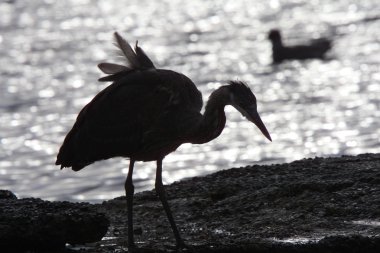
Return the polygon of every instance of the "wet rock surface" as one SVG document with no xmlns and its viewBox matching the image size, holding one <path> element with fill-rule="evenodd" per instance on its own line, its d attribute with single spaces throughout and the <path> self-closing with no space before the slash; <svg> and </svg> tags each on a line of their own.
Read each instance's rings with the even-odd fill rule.
<svg viewBox="0 0 380 253">
<path fill-rule="evenodd" d="M 380 154 L 365 154 L 365 155 L 330 158 L 305 159 L 285 164 L 258 166 L 251 166 L 222 171 L 203 177 L 192 178 L 166 186 L 167 195 L 177 224 L 185 241 L 197 252 L 322 252 L 380 252 Z M 136 194 L 134 205 L 135 238 L 142 252 L 173 251 L 174 239 L 161 204 L 156 197 L 154 190 Z M 104 246 L 111 242 L 116 244 L 112 248 L 124 249 L 126 237 L 126 221 L 125 198 L 122 197 L 102 203 L 107 210 L 111 220 L 111 228 L 108 233 L 108 241 L 104 240 Z"/>
<path fill-rule="evenodd" d="M 64 248 L 66 243 L 76 244 L 77 243 L 85 243 L 99 241 L 106 234 L 109 224 L 109 222 L 105 215 L 97 210 L 93 205 L 86 203 L 54 202 L 50 202 L 39 199 L 32 198 L 18 199 L 12 194 L 7 194 L 8 198 L 0 198 L 0 252 L 14 252 L 26 250 L 43 250 Z"/>
<path fill-rule="evenodd" d="M 184 240 L 191 248 L 190 252 L 343 252 L 380 252 L 380 154 L 365 154 L 357 156 L 307 159 L 285 164 L 258 166 L 251 166 L 221 171 L 207 176 L 188 179 L 166 186 L 168 198 L 173 214 Z M 133 252 L 175 252 L 175 241 L 164 211 L 153 190 L 136 194 L 134 200 L 134 225 L 136 245 L 140 248 Z M 124 196 L 92 206 L 100 212 L 105 212 L 111 223 L 106 236 L 98 243 L 67 247 L 61 252 L 126 252 L 126 205 Z"/>
</svg>

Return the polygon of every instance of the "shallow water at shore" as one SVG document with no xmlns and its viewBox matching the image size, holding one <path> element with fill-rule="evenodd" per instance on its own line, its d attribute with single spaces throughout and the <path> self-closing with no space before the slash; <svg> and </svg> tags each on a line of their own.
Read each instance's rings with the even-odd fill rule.
<svg viewBox="0 0 380 253">
<path fill-rule="evenodd" d="M 10 189 L 21 197 L 30 196 L 53 200 L 83 200 L 96 202 L 123 194 L 123 186 L 129 161 L 119 158 L 97 163 L 77 173 L 70 170 L 60 170 L 54 164 L 56 155 L 65 135 L 72 126 L 79 111 L 98 92 L 107 86 L 96 81 L 101 75 L 95 65 L 102 61 L 115 59 L 112 43 L 112 34 L 116 29 L 130 41 L 137 40 L 158 67 L 177 71 L 185 74 L 193 80 L 204 95 L 204 102 L 212 91 L 229 80 L 245 80 L 256 95 L 261 116 L 272 136 L 273 142 L 269 143 L 254 126 L 233 109 L 226 106 L 227 124 L 221 136 L 212 142 L 202 145 L 184 145 L 164 160 L 164 181 L 169 183 L 182 178 L 211 173 L 216 170 L 253 164 L 276 163 L 295 160 L 305 157 L 380 152 L 380 42 L 380 9 L 376 0 L 359 3 L 355 1 L 233 1 L 229 2 L 179 1 L 150 2 L 146 1 L 41 1 L 26 1 L 0 2 L 0 188 Z M 335 41 L 328 61 L 313 60 L 302 62 L 290 61 L 274 67 L 270 63 L 270 45 L 266 38 L 268 30 L 275 27 L 280 28 L 287 44 L 303 42 L 312 37 L 329 36 Z M 135 184 L 138 191 L 154 188 L 155 163 L 136 163 Z"/>
</svg>

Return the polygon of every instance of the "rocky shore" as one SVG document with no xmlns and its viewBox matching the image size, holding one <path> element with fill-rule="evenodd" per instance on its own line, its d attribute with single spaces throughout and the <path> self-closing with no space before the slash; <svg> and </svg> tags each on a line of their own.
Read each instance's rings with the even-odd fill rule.
<svg viewBox="0 0 380 253">
<path fill-rule="evenodd" d="M 292 163 L 236 168 L 218 172 L 204 177 L 191 178 L 166 186 L 168 199 L 182 236 L 193 252 L 367 252 L 380 252 L 380 154 L 362 154 L 364 155 L 326 158 L 303 159 Z M 36 199 L 16 199 L 8 191 L 8 198 L 4 192 L 0 201 L 0 252 L 26 251 L 71 252 L 126 252 L 126 217 L 125 198 L 121 197 L 98 204 L 58 202 L 49 202 Z M 136 194 L 134 200 L 135 238 L 140 252 L 175 252 L 174 238 L 161 205 L 153 190 Z"/>
</svg>

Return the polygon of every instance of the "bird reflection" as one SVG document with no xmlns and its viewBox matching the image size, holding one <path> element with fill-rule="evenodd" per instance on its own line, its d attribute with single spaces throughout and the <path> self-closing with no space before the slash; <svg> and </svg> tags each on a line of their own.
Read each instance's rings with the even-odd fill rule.
<svg viewBox="0 0 380 253">
<path fill-rule="evenodd" d="M 272 29 L 268 34 L 268 38 L 272 44 L 272 55 L 273 63 L 281 63 L 283 60 L 296 59 L 302 60 L 307 59 L 317 58 L 322 59 L 324 58 L 327 51 L 331 48 L 332 44 L 330 40 L 325 38 L 316 39 L 311 41 L 307 44 L 303 45 L 285 46 L 282 41 L 282 39 L 280 31 L 276 29 Z"/>
<path fill-rule="evenodd" d="M 238 81 L 232 81 L 214 91 L 210 96 L 202 116 L 201 112 L 203 102 L 200 92 L 189 78 L 182 74 L 169 70 L 157 69 L 142 49 L 136 44 L 134 50 L 118 33 L 114 33 L 115 41 L 127 64 L 102 63 L 97 66 L 108 76 L 100 78 L 99 81 L 112 81 L 113 83 L 98 94 L 80 112 L 73 127 L 67 135 L 58 153 L 56 164 L 65 167 L 71 167 L 74 171 L 78 171 L 85 167 L 97 161 L 119 156 L 130 158 L 129 170 L 125 183 L 125 188 L 127 200 L 128 226 L 128 248 L 135 248 L 133 232 L 132 210 L 134 189 L 132 178 L 135 161 L 156 161 L 157 165 L 155 186 L 156 192 L 163 205 L 175 237 L 178 248 L 185 246 L 175 223 L 167 201 L 162 181 L 162 161 L 166 155 L 174 151 L 183 143 L 191 143 L 200 144 L 208 142 L 219 136 L 224 128 L 226 121 L 224 110 L 225 105 L 232 105 L 244 116 L 258 127 L 266 138 L 271 139 L 270 135 L 258 114 L 255 96 L 245 83 Z"/>
</svg>

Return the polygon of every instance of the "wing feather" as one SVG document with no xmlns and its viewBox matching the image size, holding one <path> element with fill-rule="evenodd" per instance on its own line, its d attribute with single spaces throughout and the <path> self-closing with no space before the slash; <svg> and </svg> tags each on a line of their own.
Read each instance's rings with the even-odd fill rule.
<svg viewBox="0 0 380 253">
<path fill-rule="evenodd" d="M 107 74 L 113 74 L 124 71 L 130 71 L 131 69 L 126 66 L 121 65 L 112 63 L 102 63 L 98 64 L 98 68 L 104 73 Z"/>
<path fill-rule="evenodd" d="M 142 71 L 142 70 L 155 69 L 154 64 L 141 47 L 138 46 L 138 42 L 136 41 L 135 49 L 132 49 L 131 45 L 123 38 L 116 32 L 114 34 L 115 44 L 119 49 L 121 55 L 125 61 L 125 65 L 123 65 L 112 63 L 102 63 L 98 64 L 99 69 L 104 73 L 109 75 L 99 79 L 100 82 L 113 81 L 119 80 L 132 72 L 139 70 Z"/>
<path fill-rule="evenodd" d="M 120 50 L 120 51 L 125 58 L 126 60 L 127 67 L 129 67 L 132 69 L 138 69 L 140 68 L 140 64 L 137 58 L 136 54 L 128 42 L 123 38 L 116 32 L 114 34 L 116 44 L 115 44 Z"/>
</svg>

